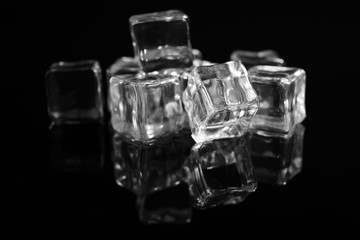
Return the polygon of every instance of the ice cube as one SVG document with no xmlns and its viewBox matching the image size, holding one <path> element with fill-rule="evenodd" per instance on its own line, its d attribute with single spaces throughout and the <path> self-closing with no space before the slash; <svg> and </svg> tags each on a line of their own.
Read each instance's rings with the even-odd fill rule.
<svg viewBox="0 0 360 240">
<path fill-rule="evenodd" d="M 193 206 L 197 208 L 205 208 L 229 204 L 236 204 L 242 202 L 248 195 L 256 190 L 257 183 L 254 177 L 252 165 L 249 153 L 246 146 L 246 142 L 244 136 L 235 138 L 221 139 L 200 143 L 193 146 L 190 156 L 184 167 L 185 177 L 189 185 L 190 194 Z"/>
<path fill-rule="evenodd" d="M 111 100 L 109 92 L 110 92 L 110 81 L 111 77 L 118 75 L 136 74 L 140 72 L 141 70 L 140 65 L 138 59 L 137 59 L 133 57 L 128 57 L 124 56 L 124 57 L 119 58 L 108 68 L 106 73 L 107 75 L 107 84 L 106 88 L 108 92 L 107 93 L 107 106 L 109 111 L 111 112 Z"/>
<path fill-rule="evenodd" d="M 192 136 L 196 142 L 200 142 L 214 139 L 234 137 L 243 135 L 247 130 L 251 120 L 258 108 L 258 101 L 256 93 L 248 80 L 247 71 L 240 61 L 234 61 L 225 63 L 207 66 L 196 67 L 191 71 L 187 86 L 183 94 L 183 103 L 189 118 L 190 128 L 192 132 Z"/>
<path fill-rule="evenodd" d="M 183 134 L 159 139 L 149 144 L 125 138 L 118 133 L 114 132 L 112 141 L 113 145 L 113 157 L 115 177 L 117 184 L 139 195 L 146 195 L 177 185 L 182 181 L 181 174 L 183 163 L 189 154 L 192 144 L 190 136 Z"/>
<path fill-rule="evenodd" d="M 94 60 L 85 60 L 87 61 L 67 62 L 59 62 L 52 64 L 46 75 L 46 85 L 48 104 L 48 113 L 51 119 L 56 123 L 82 122 L 92 120 L 98 120 L 103 118 L 103 100 L 101 82 L 101 69 L 99 63 Z"/>
<path fill-rule="evenodd" d="M 285 65 L 285 61 L 281 58 L 279 56 L 277 52 L 273 50 L 254 51 L 240 50 L 236 50 L 231 53 L 230 59 L 234 61 L 239 60 L 241 61 L 244 66 L 248 69 L 254 66 L 259 65 L 268 65 L 281 66 Z"/>
<path fill-rule="evenodd" d="M 185 113 L 183 110 L 181 98 L 182 88 L 180 80 L 178 76 L 165 75 L 159 74 L 138 74 L 136 75 L 120 75 L 112 77 L 110 80 L 111 116 L 112 126 L 116 131 L 133 139 L 144 141 L 150 141 L 156 138 L 178 132 L 184 127 Z"/>
<path fill-rule="evenodd" d="M 251 130 L 246 134 L 248 146 L 254 169 L 254 174 L 259 182 L 267 183 L 277 185 L 284 185 L 300 172 L 302 168 L 303 156 L 303 143 L 305 128 L 302 124 L 296 124 L 289 133 L 282 133 L 270 132 L 259 130 Z"/>
<path fill-rule="evenodd" d="M 131 34 L 133 42 L 135 56 L 139 58 L 141 66 L 143 71 L 148 72 L 166 68 L 188 68 L 192 66 L 193 58 L 189 32 L 189 19 L 187 15 L 178 10 L 167 10 L 169 11 L 156 12 L 137 15 L 132 16 L 129 18 Z"/>
<path fill-rule="evenodd" d="M 192 208 L 189 197 L 188 187 L 186 183 L 181 183 L 175 186 L 164 189 L 150 194 L 142 195 L 137 195 L 137 207 L 139 216 L 139 220 L 143 223 L 148 224 L 161 224 L 165 223 L 170 224 L 183 224 L 191 222 L 192 212 Z"/>
<path fill-rule="evenodd" d="M 250 81 L 256 91 L 260 101 L 259 109 L 252 121 L 250 127 L 256 129 L 261 129 L 271 131 L 279 131 L 288 132 L 294 125 L 303 121 L 306 117 L 305 102 L 306 72 L 303 69 L 291 67 L 273 66 L 257 66 L 252 68 L 248 72 Z"/>
</svg>

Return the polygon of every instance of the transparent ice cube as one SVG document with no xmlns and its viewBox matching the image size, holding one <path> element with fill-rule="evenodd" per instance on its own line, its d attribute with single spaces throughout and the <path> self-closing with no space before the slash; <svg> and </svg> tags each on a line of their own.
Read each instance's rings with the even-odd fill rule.
<svg viewBox="0 0 360 240">
<path fill-rule="evenodd" d="M 133 139 L 144 141 L 150 141 L 156 138 L 178 132 L 184 125 L 185 115 L 183 110 L 181 98 L 182 88 L 179 77 L 175 76 L 156 74 L 139 74 L 135 75 L 119 75 L 115 76 L 110 79 L 111 116 L 112 126 L 116 131 Z"/>
<path fill-rule="evenodd" d="M 115 179 L 118 185 L 127 189 L 139 195 L 146 195 L 177 185 L 181 182 L 181 170 L 184 162 L 190 151 L 193 142 L 190 136 L 182 134 L 160 139 L 149 144 L 125 138 L 118 133 L 114 132 L 112 141 L 113 145 L 113 154 L 112 154 L 114 165 Z"/>
<path fill-rule="evenodd" d="M 230 59 L 234 61 L 238 60 L 241 61 L 244 66 L 248 69 L 254 66 L 259 65 L 266 65 L 281 66 L 285 65 L 285 61 L 281 58 L 279 56 L 277 52 L 273 50 L 254 51 L 240 50 L 236 50 L 231 53 Z"/>
<path fill-rule="evenodd" d="M 85 60 L 87 61 L 69 62 L 59 62 L 52 64 L 46 75 L 46 85 L 48 104 L 48 113 L 51 119 L 56 123 L 67 123 L 82 122 L 90 120 L 97 120 L 103 118 L 103 102 L 101 82 L 101 69 L 99 63 L 94 60 Z"/>
<path fill-rule="evenodd" d="M 248 72 L 250 81 L 257 93 L 260 101 L 259 109 L 252 121 L 250 127 L 256 129 L 260 129 L 272 131 L 279 131 L 288 132 L 294 125 L 303 121 L 306 117 L 305 102 L 306 72 L 303 69 L 290 67 L 274 66 L 257 66 L 252 68 Z"/>
<path fill-rule="evenodd" d="M 257 183 L 254 177 L 252 164 L 244 136 L 235 138 L 221 139 L 196 144 L 193 147 L 189 158 L 184 166 L 185 174 L 189 187 L 191 199 L 194 207 L 199 208 L 205 208 L 229 204 L 236 204 L 242 202 L 248 195 L 256 190 Z"/>
<path fill-rule="evenodd" d="M 233 61 L 225 63 L 207 66 L 196 67 L 191 71 L 187 86 L 183 94 L 183 103 L 189 118 L 190 128 L 192 132 L 192 136 L 196 142 L 200 142 L 214 139 L 234 137 L 243 135 L 247 130 L 251 120 L 258 108 L 258 101 L 256 93 L 250 83 L 247 76 L 247 71 L 240 61 Z"/>
<path fill-rule="evenodd" d="M 171 187 L 152 193 L 144 195 L 137 195 L 137 207 L 139 216 L 139 220 L 143 223 L 148 224 L 183 224 L 191 222 L 192 212 L 192 207 L 190 202 L 188 188 L 187 184 L 183 183 L 183 182 L 175 186 Z"/>
<path fill-rule="evenodd" d="M 140 67 L 139 60 L 133 57 L 128 57 L 124 56 L 124 57 L 119 58 L 108 68 L 106 72 L 107 78 L 107 84 L 106 88 L 108 92 L 107 95 L 107 106 L 109 111 L 111 112 L 111 100 L 109 92 L 110 92 L 110 81 L 111 77 L 118 75 L 136 74 L 140 72 L 141 68 Z"/>
<path fill-rule="evenodd" d="M 298 124 L 293 127 L 290 132 L 285 134 L 283 133 L 270 132 L 259 130 L 251 130 L 246 134 L 248 147 L 251 157 L 255 175 L 259 182 L 267 183 L 277 185 L 284 185 L 300 172 L 302 168 L 303 156 L 303 143 L 305 128 L 302 124 Z"/>
<path fill-rule="evenodd" d="M 130 29 L 134 48 L 135 56 L 139 58 L 141 66 L 143 71 L 148 72 L 158 70 L 164 68 L 187 68 L 192 66 L 193 58 L 189 32 L 189 19 L 187 15 L 178 10 L 168 10 L 168 11 L 149 13 L 131 16 L 129 20 L 130 24 Z"/>
</svg>

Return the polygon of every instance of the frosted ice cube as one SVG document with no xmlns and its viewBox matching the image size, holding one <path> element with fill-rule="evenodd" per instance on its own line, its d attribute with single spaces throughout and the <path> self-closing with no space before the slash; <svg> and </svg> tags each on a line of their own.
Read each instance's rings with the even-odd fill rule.
<svg viewBox="0 0 360 240">
<path fill-rule="evenodd" d="M 247 71 L 239 60 L 230 62 L 208 66 L 195 67 L 191 72 L 188 81 L 187 87 L 183 94 L 183 103 L 189 118 L 190 127 L 192 132 L 192 136 L 196 142 L 200 142 L 212 139 L 235 137 L 243 135 L 246 131 L 252 118 L 255 114 L 258 108 L 258 101 L 256 93 L 250 83 L 247 76 Z"/>
<path fill-rule="evenodd" d="M 306 74 L 303 69 L 291 67 L 273 66 L 257 66 L 252 68 L 248 72 L 250 81 L 257 93 L 260 101 L 259 109 L 252 121 L 250 127 L 257 129 L 262 129 L 272 131 L 279 131 L 288 132 L 294 125 L 303 121 L 306 117 L 305 100 Z"/>
<path fill-rule="evenodd" d="M 168 10 L 168 11 L 149 13 L 131 16 L 129 19 L 132 39 L 134 48 L 135 56 L 139 58 L 141 66 L 143 71 L 148 72 L 166 68 L 187 68 L 192 66 L 193 58 L 189 32 L 189 19 L 187 15 L 178 10 Z"/>
<path fill-rule="evenodd" d="M 279 57 L 278 53 L 276 51 L 272 50 L 254 51 L 240 50 L 236 50 L 231 53 L 230 59 L 234 61 L 239 60 L 241 61 L 244 66 L 248 69 L 254 66 L 259 65 L 268 65 L 281 66 L 285 65 L 285 61 Z"/>
<path fill-rule="evenodd" d="M 59 62 L 52 64 L 46 75 L 46 85 L 48 104 L 48 113 L 51 119 L 56 123 L 82 122 L 92 120 L 98 120 L 103 118 L 103 100 L 101 82 L 101 69 L 99 63 L 94 60 L 85 60 L 87 61 L 67 62 Z"/>
<path fill-rule="evenodd" d="M 144 141 L 150 141 L 155 138 L 177 132 L 182 129 L 184 125 L 185 115 L 183 110 L 181 98 L 182 88 L 179 77 L 175 76 L 156 74 L 140 74 L 136 75 L 120 75 L 110 78 L 111 118 L 112 126 L 116 131 L 133 139 Z"/>
<path fill-rule="evenodd" d="M 235 138 L 221 139 L 200 143 L 193 146 L 190 156 L 184 167 L 186 177 L 189 187 L 191 199 L 194 207 L 199 208 L 205 208 L 228 204 L 236 204 L 242 202 L 248 195 L 256 190 L 257 184 L 253 174 L 253 169 L 249 153 L 246 146 L 246 142 L 244 136 Z"/>
<path fill-rule="evenodd" d="M 251 130 L 246 134 L 248 147 L 254 169 L 254 173 L 258 181 L 261 182 L 278 185 L 284 185 L 300 172 L 302 168 L 303 156 L 303 143 L 305 128 L 302 124 L 298 124 L 293 127 L 290 132 L 286 134 L 282 133 L 270 132 L 258 130 Z"/>
</svg>

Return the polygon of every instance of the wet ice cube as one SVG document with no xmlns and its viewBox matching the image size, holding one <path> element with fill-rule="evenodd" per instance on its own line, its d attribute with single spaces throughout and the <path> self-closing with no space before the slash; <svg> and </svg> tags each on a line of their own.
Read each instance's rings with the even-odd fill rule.
<svg viewBox="0 0 360 240">
<path fill-rule="evenodd" d="M 283 133 L 270 132 L 258 130 L 252 130 L 247 133 L 247 139 L 248 147 L 251 157 L 255 175 L 259 182 L 267 183 L 277 185 L 284 185 L 300 172 L 302 168 L 303 154 L 303 140 L 305 131 L 305 127 L 298 123 L 290 132 L 285 134 Z"/>
<path fill-rule="evenodd" d="M 189 187 L 191 199 L 194 207 L 199 208 L 205 208 L 229 204 L 236 204 L 242 202 L 248 195 L 256 190 L 257 183 L 254 177 L 252 165 L 249 153 L 246 146 L 246 142 L 244 136 L 235 138 L 221 139 L 200 143 L 193 146 L 190 156 L 184 167 L 186 177 Z"/>
<path fill-rule="evenodd" d="M 114 165 L 115 179 L 118 185 L 127 189 L 137 194 L 147 195 L 160 190 L 177 185 L 181 182 L 181 170 L 184 162 L 190 151 L 192 144 L 190 135 L 174 135 L 170 137 L 159 139 L 149 144 L 125 138 L 120 134 L 115 132 L 112 139 L 113 147 L 113 154 L 112 154 Z"/>
<path fill-rule="evenodd" d="M 129 20 L 132 39 L 134 48 L 135 56 L 139 58 L 141 66 L 143 71 L 148 72 L 158 70 L 164 68 L 187 68 L 192 66 L 193 57 L 190 40 L 189 31 L 189 19 L 187 15 L 178 10 L 168 10 L 168 11 L 149 13 L 131 16 Z"/>
<path fill-rule="evenodd" d="M 144 75 L 137 75 L 120 75 L 110 78 L 111 118 L 112 126 L 116 131 L 133 139 L 144 141 L 150 141 L 155 138 L 178 132 L 183 127 L 185 116 L 182 106 L 181 97 L 181 84 L 178 76 Z"/>
<path fill-rule="evenodd" d="M 183 103 L 189 118 L 190 127 L 192 132 L 192 136 L 196 142 L 200 142 L 212 139 L 235 137 L 243 135 L 247 130 L 251 120 L 258 108 L 258 101 L 256 93 L 248 80 L 247 71 L 240 61 L 234 61 L 225 63 L 206 66 L 196 67 L 191 71 L 187 86 L 183 94 Z"/>
<path fill-rule="evenodd" d="M 139 220 L 143 223 L 148 224 L 183 224 L 191 222 L 192 212 L 192 207 L 190 203 L 188 188 L 185 183 L 180 183 L 179 185 L 167 188 L 150 194 L 142 195 L 137 195 L 137 207 L 139 216 Z"/>
<path fill-rule="evenodd" d="M 234 61 L 239 60 L 241 61 L 244 66 L 248 69 L 254 66 L 259 65 L 266 65 L 281 66 L 285 65 L 285 61 L 281 58 L 279 56 L 277 52 L 273 50 L 254 51 L 240 50 L 236 50 L 231 53 L 230 59 Z"/>
<path fill-rule="evenodd" d="M 101 69 L 99 63 L 94 60 L 85 60 L 87 61 L 69 62 L 59 62 L 52 64 L 46 75 L 46 85 L 48 104 L 48 113 L 50 117 L 55 123 L 80 122 L 91 120 L 97 120 L 103 118 L 103 101 L 101 83 Z"/>
<path fill-rule="evenodd" d="M 294 125 L 303 121 L 306 118 L 305 99 L 306 75 L 303 69 L 291 67 L 273 66 L 257 66 L 250 69 L 248 73 L 251 83 L 258 95 L 260 102 L 259 110 L 257 112 L 251 123 L 251 128 L 269 130 L 288 132 Z"/>
</svg>

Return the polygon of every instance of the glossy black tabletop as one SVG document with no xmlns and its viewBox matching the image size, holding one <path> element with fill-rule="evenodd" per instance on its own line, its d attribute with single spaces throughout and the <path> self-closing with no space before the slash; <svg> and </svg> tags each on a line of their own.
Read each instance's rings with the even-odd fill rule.
<svg viewBox="0 0 360 240">
<path fill-rule="evenodd" d="M 284 185 L 279 185 L 259 182 L 256 190 L 239 204 L 205 209 L 193 209 L 190 223 L 176 225 L 175 229 L 190 229 L 209 233 L 213 231 L 238 233 L 240 238 L 242 231 L 255 236 L 263 233 L 261 229 L 274 236 L 280 236 L 283 232 L 296 234 L 314 230 L 323 233 L 355 231 L 359 224 L 360 209 L 359 186 L 360 167 L 358 157 L 358 75 L 359 37 L 355 22 L 351 18 L 338 21 L 329 14 L 319 15 L 314 11 L 308 14 L 304 11 L 286 11 L 274 10 L 273 14 L 266 11 L 257 12 L 252 9 L 245 13 L 230 6 L 196 6 L 184 3 L 177 5 L 143 5 L 131 4 L 126 6 L 49 7 L 42 9 L 35 7 L 6 7 L 2 9 L 7 20 L 5 31 L 11 38 L 6 40 L 8 62 L 12 65 L 4 71 L 11 72 L 9 79 L 3 79 L 9 86 L 5 96 L 11 107 L 11 129 L 4 127 L 6 132 L 11 132 L 6 149 L 11 153 L 2 160 L 14 163 L 9 180 L 11 187 L 9 214 L 9 221 L 14 228 L 23 229 L 28 228 L 36 232 L 45 229 L 55 232 L 67 233 L 74 229 L 87 232 L 98 230 L 120 235 L 125 232 L 141 233 L 142 229 L 147 231 L 173 229 L 172 225 L 151 225 L 140 223 L 135 194 L 117 183 L 113 154 L 113 137 L 108 125 L 110 115 L 107 112 L 101 134 L 95 130 L 78 129 L 69 137 L 61 131 L 49 129 L 50 121 L 47 115 L 44 74 L 51 64 L 59 60 L 71 61 L 94 59 L 99 61 L 104 74 L 109 66 L 119 57 L 133 55 L 128 19 L 133 14 L 179 8 L 189 15 L 192 46 L 202 51 L 204 59 L 213 62 L 225 62 L 229 60 L 231 52 L 237 49 L 256 50 L 271 49 L 276 50 L 289 66 L 302 68 L 307 72 L 306 103 L 307 117 L 303 123 L 305 129 L 301 170 Z M 74 154 L 74 162 L 61 162 L 68 155 Z M 87 159 L 86 164 L 80 159 Z"/>
</svg>

